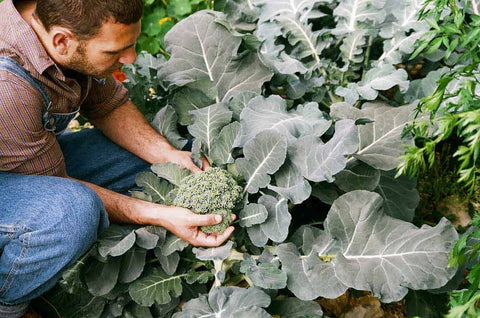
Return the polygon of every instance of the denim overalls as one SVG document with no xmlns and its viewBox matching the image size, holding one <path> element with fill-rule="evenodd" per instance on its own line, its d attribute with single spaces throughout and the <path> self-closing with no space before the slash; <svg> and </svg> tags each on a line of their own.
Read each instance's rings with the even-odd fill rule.
<svg viewBox="0 0 480 318">
<path fill-rule="evenodd" d="M 42 110 L 43 116 L 42 120 L 44 129 L 50 132 L 54 132 L 57 135 L 62 134 L 66 129 L 70 121 L 75 118 L 75 117 L 79 111 L 79 107 L 76 111 L 69 113 L 55 113 L 51 112 L 52 107 L 52 103 L 45 90 L 37 79 L 36 79 L 13 59 L 8 57 L 0 57 L 0 69 L 5 70 L 18 76 L 26 80 L 29 84 L 40 92 L 44 99 L 43 112 Z"/>
</svg>

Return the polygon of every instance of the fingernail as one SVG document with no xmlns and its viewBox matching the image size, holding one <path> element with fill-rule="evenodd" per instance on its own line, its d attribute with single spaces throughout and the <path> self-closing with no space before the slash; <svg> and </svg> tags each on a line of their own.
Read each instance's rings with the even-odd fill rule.
<svg viewBox="0 0 480 318">
<path fill-rule="evenodd" d="M 219 222 L 222 221 L 222 216 L 218 215 L 215 216 L 215 221 Z"/>
</svg>

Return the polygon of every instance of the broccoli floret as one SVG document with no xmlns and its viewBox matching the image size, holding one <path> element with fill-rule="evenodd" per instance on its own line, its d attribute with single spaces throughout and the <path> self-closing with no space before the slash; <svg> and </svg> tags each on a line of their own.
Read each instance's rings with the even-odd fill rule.
<svg viewBox="0 0 480 318">
<path fill-rule="evenodd" d="M 242 187 L 238 185 L 236 181 L 230 173 L 223 169 L 215 167 L 210 167 L 204 171 L 194 175 L 184 178 L 178 188 L 176 189 L 173 204 L 177 206 L 187 208 L 198 214 L 219 214 L 223 216 L 223 221 L 217 225 L 201 227 L 201 230 L 206 233 L 223 233 L 231 222 L 231 214 L 235 206 L 241 199 L 243 195 Z"/>
</svg>

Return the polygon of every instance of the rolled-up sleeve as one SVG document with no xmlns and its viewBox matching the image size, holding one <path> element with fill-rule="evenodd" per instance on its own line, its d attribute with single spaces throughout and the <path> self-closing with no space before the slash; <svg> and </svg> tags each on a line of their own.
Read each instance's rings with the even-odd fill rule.
<svg viewBox="0 0 480 318">
<path fill-rule="evenodd" d="M 4 76 L 0 75 L 0 171 L 4 171 L 32 175 L 67 176 L 63 154 L 54 134 L 45 130 L 42 123 L 42 114 L 43 98 L 36 90 L 19 80 L 12 81 L 4 78 L 14 76 Z"/>
<path fill-rule="evenodd" d="M 118 107 L 126 103 L 129 98 L 129 93 L 122 83 L 115 80 L 113 76 L 109 76 L 102 81 L 92 80 L 91 88 L 85 101 L 81 106 L 80 114 L 85 117 L 91 120 L 103 117 Z"/>
</svg>

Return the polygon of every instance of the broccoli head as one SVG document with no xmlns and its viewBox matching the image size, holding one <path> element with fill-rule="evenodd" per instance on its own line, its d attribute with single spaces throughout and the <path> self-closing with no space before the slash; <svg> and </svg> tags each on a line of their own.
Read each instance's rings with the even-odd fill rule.
<svg viewBox="0 0 480 318">
<path fill-rule="evenodd" d="M 231 214 L 235 206 L 241 199 L 243 195 L 243 190 L 229 172 L 223 169 L 216 167 L 210 167 L 204 171 L 184 178 L 178 188 L 176 189 L 173 204 L 180 207 L 187 208 L 198 214 L 221 214 L 224 220 L 219 224 L 201 227 L 201 230 L 206 233 L 223 233 L 231 222 Z"/>
</svg>

